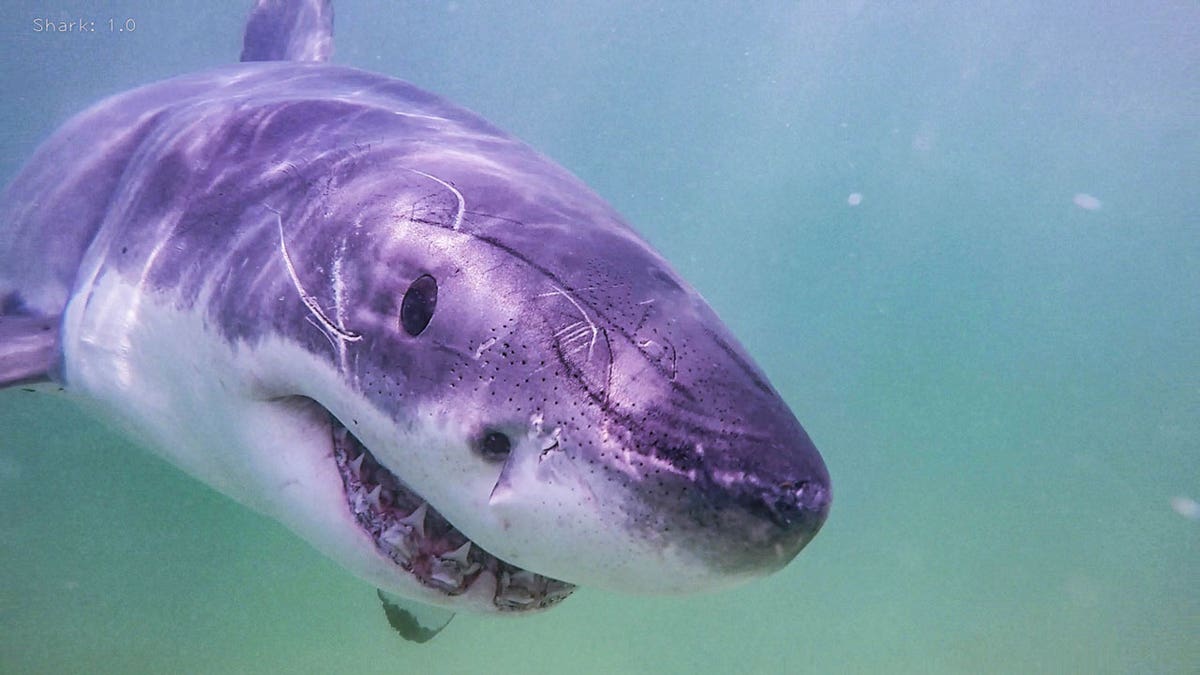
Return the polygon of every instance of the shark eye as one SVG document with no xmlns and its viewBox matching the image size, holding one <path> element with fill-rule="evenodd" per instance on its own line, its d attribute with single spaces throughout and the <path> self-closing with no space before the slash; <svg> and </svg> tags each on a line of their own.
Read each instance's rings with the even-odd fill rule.
<svg viewBox="0 0 1200 675">
<path fill-rule="evenodd" d="M 405 293 L 402 302 L 400 313 L 400 322 L 405 332 L 414 337 L 423 332 L 428 325 L 435 311 L 437 302 L 437 283 L 433 276 L 423 275 L 414 280 Z"/>
<path fill-rule="evenodd" d="M 476 449 L 483 458 L 492 461 L 501 460 L 507 457 L 511 450 L 511 442 L 509 437 L 505 434 L 501 432 L 493 430 L 488 430 L 483 433 L 476 445 Z"/>
</svg>

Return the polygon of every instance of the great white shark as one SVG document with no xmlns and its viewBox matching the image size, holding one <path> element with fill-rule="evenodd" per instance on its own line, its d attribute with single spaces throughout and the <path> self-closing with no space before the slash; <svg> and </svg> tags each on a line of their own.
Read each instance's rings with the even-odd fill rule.
<svg viewBox="0 0 1200 675">
<path fill-rule="evenodd" d="M 279 521 L 351 572 L 381 589 L 391 623 L 412 639 L 426 639 L 458 611 L 517 614 L 551 607 L 580 584 L 633 593 L 681 593 L 729 586 L 782 568 L 815 536 L 830 510 L 830 479 L 822 458 L 788 406 L 702 298 L 614 210 L 570 173 L 476 115 L 397 79 L 331 64 L 333 14 L 328 1 L 259 0 L 246 25 L 241 63 L 159 82 L 108 98 L 73 118 L 46 140 L 0 197 L 0 386 L 37 386 L 72 397 L 135 440 L 217 490 Z"/>
</svg>

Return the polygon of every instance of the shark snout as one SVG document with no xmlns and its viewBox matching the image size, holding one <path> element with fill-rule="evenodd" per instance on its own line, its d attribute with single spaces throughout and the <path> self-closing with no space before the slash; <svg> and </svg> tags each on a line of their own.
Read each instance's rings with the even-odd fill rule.
<svg viewBox="0 0 1200 675">
<path fill-rule="evenodd" d="M 771 572 L 787 564 L 813 539 L 827 518 L 831 503 L 830 476 L 810 443 L 802 452 L 793 451 L 803 459 L 791 471 L 781 472 L 778 467 L 782 458 L 776 457 L 757 470 L 713 468 L 709 473 L 712 481 L 705 493 L 707 505 L 720 515 L 725 544 L 714 551 L 714 563 L 732 573 L 757 574 Z"/>
<path fill-rule="evenodd" d="M 724 410 L 735 411 L 724 423 L 694 429 L 688 453 L 676 453 L 676 466 L 681 469 L 681 509 L 677 512 L 686 529 L 694 528 L 693 550 L 708 562 L 713 571 L 731 578 L 750 578 L 775 571 L 788 563 L 814 538 L 827 519 L 832 499 L 830 476 L 820 452 L 788 408 L 775 395 L 764 395 L 756 400 L 748 395 L 743 400 L 756 404 L 738 408 L 731 401 Z"/>
</svg>

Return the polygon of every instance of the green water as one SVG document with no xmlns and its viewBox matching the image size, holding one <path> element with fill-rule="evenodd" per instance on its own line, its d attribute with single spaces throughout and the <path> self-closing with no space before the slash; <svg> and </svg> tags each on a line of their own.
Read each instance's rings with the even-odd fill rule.
<svg viewBox="0 0 1200 675">
<path fill-rule="evenodd" d="M 834 478 L 835 504 L 828 524 L 810 547 L 783 572 L 734 591 L 684 598 L 625 597 L 586 588 L 551 613 L 513 621 L 461 616 L 427 646 L 406 644 L 389 631 L 372 590 L 286 532 L 137 450 L 58 399 L 16 391 L 0 392 L 0 664 L 2 672 L 824 673 L 1200 673 L 1200 523 L 1173 509 L 1172 498 L 1200 499 L 1200 14 L 1195 3 L 725 3 L 338 3 L 336 61 L 402 76 L 482 113 L 577 172 L 628 217 L 708 299 L 764 367 L 822 450 Z M 245 3 L 45 3 L 22 0 L 0 13 L 0 176 L 6 181 L 53 127 L 100 95 L 235 59 Z M 78 15 L 136 19 L 134 34 L 35 35 L 32 18 Z"/>
</svg>

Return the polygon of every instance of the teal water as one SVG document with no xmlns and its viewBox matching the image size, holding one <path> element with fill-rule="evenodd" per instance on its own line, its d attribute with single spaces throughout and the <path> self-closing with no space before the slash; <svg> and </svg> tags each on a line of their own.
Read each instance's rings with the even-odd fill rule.
<svg viewBox="0 0 1200 675">
<path fill-rule="evenodd" d="M 338 3 L 336 61 L 401 76 L 479 112 L 575 171 L 629 218 L 709 300 L 772 378 L 825 454 L 837 495 L 830 520 L 812 545 L 783 572 L 731 592 L 680 598 L 626 597 L 585 588 L 551 613 L 513 621 L 461 616 L 427 646 L 405 644 L 388 629 L 373 592 L 286 532 L 131 446 L 63 401 L 17 391 L 0 392 L 0 668 L 2 672 L 832 673 L 1200 673 L 1200 522 L 1186 516 L 1185 499 L 1200 499 L 1200 15 L 1195 3 L 651 3 L 463 3 Z M 236 59 L 245 3 L 80 2 L 53 4 L 21 0 L 0 11 L 0 178 L 6 181 L 55 125 L 104 94 Z M 34 34 L 32 19 L 77 16 L 101 20 L 100 35 Z M 136 20 L 134 33 L 105 34 L 107 18 Z"/>
</svg>

